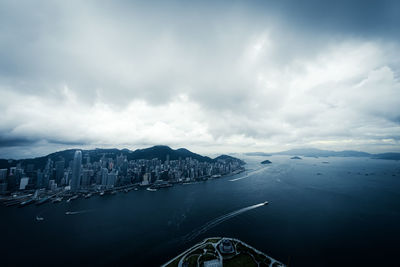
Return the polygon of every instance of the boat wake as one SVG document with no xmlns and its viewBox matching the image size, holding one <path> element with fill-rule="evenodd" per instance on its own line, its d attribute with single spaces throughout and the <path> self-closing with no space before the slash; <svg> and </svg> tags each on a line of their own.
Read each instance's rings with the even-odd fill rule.
<svg viewBox="0 0 400 267">
<path fill-rule="evenodd" d="M 233 182 L 247 178 L 255 174 L 259 173 L 269 167 L 265 167 L 263 168 L 262 168 L 255 170 L 251 172 L 249 172 L 245 175 L 241 177 L 229 180 L 231 182 Z"/>
<path fill-rule="evenodd" d="M 79 211 L 69 211 L 65 212 L 65 215 L 74 215 L 88 213 L 94 211 L 92 210 L 83 210 Z"/>
<path fill-rule="evenodd" d="M 183 237 L 183 241 L 185 242 L 189 242 L 194 239 L 198 236 L 204 233 L 225 221 L 241 214 L 250 210 L 258 208 L 267 204 L 268 204 L 268 202 L 264 202 L 264 203 L 257 204 L 243 208 L 240 209 L 229 213 L 210 221 L 204 225 L 194 230 L 190 233 Z"/>
</svg>

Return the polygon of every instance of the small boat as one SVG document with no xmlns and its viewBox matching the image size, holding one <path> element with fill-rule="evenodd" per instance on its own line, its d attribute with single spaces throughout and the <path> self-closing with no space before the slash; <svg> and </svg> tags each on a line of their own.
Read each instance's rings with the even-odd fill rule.
<svg viewBox="0 0 400 267">
<path fill-rule="evenodd" d="M 112 194 L 116 194 L 117 192 L 118 191 L 114 190 L 110 193 Z"/>
<path fill-rule="evenodd" d="M 150 187 L 145 190 L 147 190 L 153 192 L 157 191 L 157 189 L 151 188 Z"/>
<path fill-rule="evenodd" d="M 57 203 L 61 202 L 63 198 L 62 197 L 58 197 L 56 198 L 51 202 L 53 203 Z"/>
<path fill-rule="evenodd" d="M 134 188 L 135 191 L 139 190 L 137 189 L 139 188 Z"/>
<path fill-rule="evenodd" d="M 87 199 L 91 197 L 93 195 L 91 193 L 87 193 L 89 194 L 85 195 L 85 199 Z"/>
<path fill-rule="evenodd" d="M 37 215 L 35 219 L 37 220 L 35 221 L 42 221 L 45 219 L 42 217 Z"/>
<path fill-rule="evenodd" d="M 78 198 L 78 195 L 75 195 L 71 197 L 67 200 L 67 202 L 71 202 L 73 200 Z"/>
<path fill-rule="evenodd" d="M 34 202 L 34 199 L 28 199 L 28 200 L 21 202 L 20 205 L 22 207 L 30 204 Z"/>
<path fill-rule="evenodd" d="M 263 205 L 268 205 L 268 203 L 270 202 L 267 201 L 263 202 Z"/>
<path fill-rule="evenodd" d="M 102 191 L 98 194 L 101 196 L 102 196 L 106 193 L 103 191 Z"/>
</svg>

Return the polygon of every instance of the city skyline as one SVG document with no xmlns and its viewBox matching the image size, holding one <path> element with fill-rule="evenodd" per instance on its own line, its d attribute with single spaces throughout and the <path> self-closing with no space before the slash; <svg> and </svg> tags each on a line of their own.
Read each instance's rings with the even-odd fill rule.
<svg viewBox="0 0 400 267">
<path fill-rule="evenodd" d="M 186 3 L 177 1 L 165 2 L 84 1 L 53 2 L 1 1 L 0 6 L 0 55 L 2 59 L 0 65 L 0 158 L 30 158 L 69 148 L 124 148 L 133 149 L 162 144 L 176 148 L 183 147 L 204 154 L 263 151 L 274 152 L 295 148 L 313 147 L 332 150 L 358 150 L 373 153 L 400 152 L 400 53 L 398 32 L 400 4 L 396 1 L 345 1 L 325 2 L 255 1 Z"/>
</svg>

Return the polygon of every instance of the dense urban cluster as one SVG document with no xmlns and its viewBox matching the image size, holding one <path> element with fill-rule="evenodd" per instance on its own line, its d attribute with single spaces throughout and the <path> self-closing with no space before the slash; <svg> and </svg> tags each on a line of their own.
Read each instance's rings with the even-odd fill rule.
<svg viewBox="0 0 400 267">
<path fill-rule="evenodd" d="M 170 160 L 168 154 L 164 162 L 156 158 L 150 160 L 142 159 L 128 161 L 127 157 L 121 154 L 115 157 L 108 157 L 104 154 L 100 160 L 92 162 L 90 156 L 82 154 L 82 151 L 77 150 L 74 155 L 74 159 L 67 163 L 61 156 L 56 162 L 49 158 L 43 170 L 40 169 L 36 170 L 34 164 L 28 164 L 24 167 L 20 163 L 15 166 L 8 169 L 0 169 L 0 193 L 5 194 L 13 192 L 34 190 L 39 189 L 50 192 L 64 191 L 82 193 L 82 192 L 103 191 L 126 187 L 132 185 L 150 187 L 154 189 L 164 187 L 171 186 L 176 183 L 183 183 L 204 180 L 211 178 L 216 178 L 228 174 L 237 173 L 244 169 L 239 162 L 233 161 L 218 160 L 211 162 L 201 162 L 190 157 L 176 160 Z"/>
</svg>

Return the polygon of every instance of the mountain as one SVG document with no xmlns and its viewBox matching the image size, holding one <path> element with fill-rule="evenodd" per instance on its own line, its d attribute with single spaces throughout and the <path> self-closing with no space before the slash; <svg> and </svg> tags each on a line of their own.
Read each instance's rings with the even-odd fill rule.
<svg viewBox="0 0 400 267">
<path fill-rule="evenodd" d="M 272 155 L 267 153 L 261 152 L 249 152 L 247 153 L 243 153 L 247 156 L 270 156 Z"/>
<path fill-rule="evenodd" d="M 252 156 L 256 156 L 279 155 L 299 156 L 310 157 L 367 157 L 377 159 L 400 160 L 400 153 L 391 152 L 387 153 L 375 154 L 371 154 L 366 152 L 349 150 L 339 151 L 324 150 L 312 148 L 305 148 L 303 149 L 293 149 L 285 151 L 273 153 L 255 152 L 245 153 L 245 155 Z"/>
<path fill-rule="evenodd" d="M 172 149 L 167 146 L 157 145 L 159 146 L 154 146 L 149 148 L 143 149 L 138 149 L 134 151 L 129 152 L 127 156 L 128 160 L 145 159 L 150 159 L 157 158 L 163 161 L 167 160 L 166 159 L 167 155 L 169 155 L 170 160 L 178 160 L 179 158 L 184 159 L 187 157 L 190 157 L 197 160 L 201 162 L 212 162 L 214 159 L 194 153 L 184 148 L 180 148 L 176 150 Z"/>
<path fill-rule="evenodd" d="M 275 153 L 272 154 L 279 155 L 298 155 L 308 157 L 339 157 L 371 157 L 371 154 L 364 152 L 348 150 L 342 151 L 337 151 L 323 150 L 311 148 L 307 148 L 303 149 L 294 149 L 286 151 Z"/>
<path fill-rule="evenodd" d="M 400 160 L 400 153 L 396 153 L 390 152 L 390 153 L 374 154 L 372 158 L 379 159 L 397 160 Z"/>
<path fill-rule="evenodd" d="M 246 164 L 245 163 L 245 162 L 237 158 L 227 155 L 221 155 L 217 157 L 213 160 L 219 161 L 223 161 L 229 163 L 237 162 L 238 163 L 242 165 Z"/>
<path fill-rule="evenodd" d="M 82 150 L 83 158 L 83 162 L 88 155 L 91 161 L 99 161 L 101 157 L 115 158 L 120 155 L 126 156 L 128 160 L 149 159 L 157 158 L 162 161 L 165 161 L 168 154 L 170 160 L 178 160 L 179 158 L 183 159 L 190 157 L 201 162 L 214 162 L 218 160 L 222 160 L 237 161 L 241 164 L 246 164 L 239 159 L 226 155 L 222 155 L 214 159 L 194 153 L 184 148 L 180 148 L 175 150 L 167 146 L 159 145 L 143 149 L 139 149 L 132 151 L 128 149 L 122 149 L 122 150 L 114 148 L 110 149 L 105 149 L 99 148 L 88 150 Z M 67 165 L 69 161 L 73 160 L 74 154 L 77 149 L 69 149 L 52 153 L 46 156 L 34 158 L 17 160 L 12 160 L 0 159 L 0 168 L 7 168 L 15 166 L 19 163 L 23 165 L 34 164 L 35 169 L 43 169 L 45 166 L 49 158 L 54 161 L 64 159 Z"/>
</svg>

